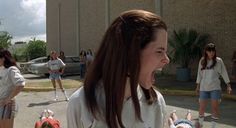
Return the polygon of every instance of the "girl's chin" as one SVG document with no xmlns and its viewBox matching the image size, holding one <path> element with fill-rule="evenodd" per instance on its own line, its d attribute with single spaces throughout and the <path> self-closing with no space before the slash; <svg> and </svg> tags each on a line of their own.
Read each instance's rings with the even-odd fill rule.
<svg viewBox="0 0 236 128">
<path fill-rule="evenodd" d="M 152 84 L 145 85 L 141 84 L 140 86 L 141 86 L 146 89 L 150 89 L 152 86 Z"/>
</svg>

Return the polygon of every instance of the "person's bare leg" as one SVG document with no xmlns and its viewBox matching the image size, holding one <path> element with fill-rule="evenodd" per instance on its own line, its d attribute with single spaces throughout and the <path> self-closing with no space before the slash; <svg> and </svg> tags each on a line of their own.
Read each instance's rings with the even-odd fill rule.
<svg viewBox="0 0 236 128">
<path fill-rule="evenodd" d="M 206 106 L 207 106 L 208 101 L 206 100 L 200 100 L 199 103 L 200 104 L 199 111 L 199 115 L 204 116 Z"/>
<path fill-rule="evenodd" d="M 54 90 L 54 99 L 55 101 L 59 99 L 57 99 L 58 95 L 57 97 L 56 87 L 56 84 L 55 79 L 51 79 L 51 82 L 53 86 Z"/>
<path fill-rule="evenodd" d="M 191 111 L 189 109 L 186 115 L 186 119 L 190 121 L 192 120 L 192 118 Z"/>
<path fill-rule="evenodd" d="M 211 120 L 212 124 L 212 128 L 215 128 L 216 126 L 216 124 L 219 118 L 219 100 L 213 100 L 212 98 L 211 103 L 212 115 L 211 119 L 212 117 L 212 122 Z"/>
<path fill-rule="evenodd" d="M 63 90 L 63 88 L 62 84 L 61 79 L 58 79 L 56 80 L 61 90 Z"/>
<path fill-rule="evenodd" d="M 3 120 L 1 118 L 0 120 L 0 128 L 4 128 L 3 124 Z"/>
<path fill-rule="evenodd" d="M 203 125 L 204 117 L 205 109 L 207 105 L 208 101 L 206 100 L 199 100 L 199 107 L 200 105 L 199 110 L 199 122 L 201 128 Z"/>
<path fill-rule="evenodd" d="M 174 124 L 172 117 L 171 119 L 171 117 L 168 119 L 168 123 L 170 127 L 175 125 Z"/>
<path fill-rule="evenodd" d="M 178 118 L 176 114 L 176 110 L 172 110 L 174 111 L 170 114 L 170 116 L 174 122 L 177 120 L 178 120 Z"/>
<path fill-rule="evenodd" d="M 213 117 L 219 118 L 219 100 L 211 100 L 211 104 L 212 114 Z"/>
<path fill-rule="evenodd" d="M 55 79 L 51 79 L 51 83 L 52 83 L 54 90 L 56 88 L 56 84 Z"/>
<path fill-rule="evenodd" d="M 195 128 L 201 128 L 200 124 L 197 120 L 195 123 Z"/>
<path fill-rule="evenodd" d="M 59 85 L 60 89 L 61 89 L 65 96 L 66 101 L 70 100 L 69 99 L 67 95 L 65 90 L 64 89 L 62 85 L 62 83 L 60 79 L 58 79 L 57 82 Z"/>
<path fill-rule="evenodd" d="M 0 128 L 13 128 L 14 119 L 4 119 L 0 121 L 1 125 L 0 124 Z"/>
</svg>

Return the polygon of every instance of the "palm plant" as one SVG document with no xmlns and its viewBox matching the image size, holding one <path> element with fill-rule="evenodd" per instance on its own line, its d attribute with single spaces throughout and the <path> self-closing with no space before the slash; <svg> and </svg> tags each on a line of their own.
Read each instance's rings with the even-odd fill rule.
<svg viewBox="0 0 236 128">
<path fill-rule="evenodd" d="M 195 60 L 200 58 L 202 54 L 202 51 L 204 47 L 209 39 L 209 34 L 201 34 L 196 31 L 197 30 L 192 29 L 186 30 L 188 29 L 181 29 L 178 31 L 174 30 L 173 32 L 173 36 L 169 39 L 169 44 L 172 49 L 169 54 L 172 62 L 179 65 L 182 68 L 189 68 L 190 63 Z"/>
</svg>

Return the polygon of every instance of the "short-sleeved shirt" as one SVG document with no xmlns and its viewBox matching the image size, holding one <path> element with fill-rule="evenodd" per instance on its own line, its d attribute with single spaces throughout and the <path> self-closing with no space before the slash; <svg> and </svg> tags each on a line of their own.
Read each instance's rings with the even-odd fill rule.
<svg viewBox="0 0 236 128">
<path fill-rule="evenodd" d="M 8 68 L 4 68 L 0 69 L 0 100 L 4 99 L 4 98 L 8 97 L 15 86 L 24 86 L 25 84 L 25 80 L 23 76 L 21 74 L 18 68 L 14 66 L 12 66 Z"/>
<path fill-rule="evenodd" d="M 166 113 L 165 109 L 166 105 L 163 97 L 156 89 L 155 91 L 157 95 L 157 101 L 152 104 L 153 105 L 148 105 L 142 89 L 138 85 L 137 92 L 140 106 L 141 116 L 142 120 L 143 118 L 143 122 L 138 120 L 135 116 L 135 111 L 132 100 L 130 97 L 128 100 L 124 101 L 122 113 L 122 121 L 125 127 L 128 128 L 163 128 L 165 123 L 164 124 L 165 120 Z M 104 120 L 105 119 L 102 119 L 96 120 L 93 116 L 89 111 L 86 105 L 85 100 L 84 88 L 82 87 L 81 87 L 72 95 L 68 104 L 67 111 L 67 120 L 68 128 L 107 128 L 107 126 Z M 102 87 L 97 87 L 96 93 L 96 97 L 98 102 L 99 107 L 104 109 L 103 112 L 105 109 L 105 100 L 104 91 Z"/>
<path fill-rule="evenodd" d="M 65 63 L 59 58 L 58 58 L 54 60 L 49 60 L 48 64 L 48 68 L 51 70 L 59 70 L 63 67 L 65 67 Z"/>
</svg>

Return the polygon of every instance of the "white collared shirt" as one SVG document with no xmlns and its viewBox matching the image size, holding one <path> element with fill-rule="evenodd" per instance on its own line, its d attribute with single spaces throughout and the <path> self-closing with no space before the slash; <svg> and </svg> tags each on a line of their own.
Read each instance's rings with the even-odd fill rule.
<svg viewBox="0 0 236 128">
<path fill-rule="evenodd" d="M 227 71 L 224 64 L 222 59 L 218 57 L 216 59 L 216 64 L 213 68 L 209 69 L 207 69 L 201 70 L 202 67 L 201 62 L 203 59 L 203 58 L 200 60 L 198 68 L 198 71 L 196 83 L 200 84 L 200 91 L 208 91 L 217 90 L 221 90 L 221 86 L 220 85 L 221 83 L 219 78 L 220 78 L 221 75 L 222 77 L 225 82 L 225 83 L 229 83 L 230 81 L 228 76 Z M 212 60 L 207 62 L 207 67 L 208 67 L 212 64 Z"/>
<path fill-rule="evenodd" d="M 132 100 L 130 97 L 128 100 L 124 101 L 122 113 L 122 121 L 125 127 L 128 128 L 164 128 L 165 123 L 166 110 L 165 112 L 166 105 L 163 97 L 156 89 L 155 91 L 157 95 L 157 102 L 156 102 L 151 105 L 147 105 L 145 97 L 142 90 L 138 85 L 137 91 L 141 112 L 141 117 L 143 121 L 143 122 L 139 121 L 135 116 L 135 110 L 133 106 Z M 81 87 L 72 95 L 69 101 L 67 109 L 67 122 L 68 128 L 107 128 L 107 126 L 104 120 L 106 119 L 99 119 L 99 121 L 95 119 L 91 113 L 88 110 L 85 102 L 84 89 L 85 88 Z M 96 91 L 96 97 L 98 102 L 98 106 L 104 110 L 101 111 L 105 111 L 105 102 L 104 91 L 102 87 L 98 87 Z"/>
</svg>

